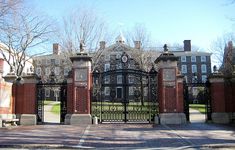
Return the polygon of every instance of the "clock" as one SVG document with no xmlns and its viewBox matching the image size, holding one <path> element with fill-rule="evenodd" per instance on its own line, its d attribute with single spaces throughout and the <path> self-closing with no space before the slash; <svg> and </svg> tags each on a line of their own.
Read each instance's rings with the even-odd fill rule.
<svg viewBox="0 0 235 150">
<path fill-rule="evenodd" d="M 87 81 L 87 69 L 78 69 L 77 71 L 76 69 L 75 76 L 75 81 L 77 81 L 82 82 Z"/>
<path fill-rule="evenodd" d="M 123 63 L 125 63 L 129 60 L 128 59 L 127 55 L 123 55 L 121 59 Z"/>
</svg>

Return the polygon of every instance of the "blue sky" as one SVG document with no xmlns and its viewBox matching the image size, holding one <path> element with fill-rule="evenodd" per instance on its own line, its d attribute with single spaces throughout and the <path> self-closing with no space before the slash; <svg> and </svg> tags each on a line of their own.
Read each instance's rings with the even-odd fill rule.
<svg viewBox="0 0 235 150">
<path fill-rule="evenodd" d="M 149 32 L 151 33 L 151 38 L 159 43 L 178 43 L 182 44 L 183 40 L 188 39 L 192 40 L 192 44 L 206 50 L 210 48 L 211 42 L 219 36 L 227 32 L 235 31 L 235 21 L 233 22 L 228 18 L 235 18 L 235 4 L 231 5 L 227 5 L 230 0 L 28 0 L 29 5 L 33 5 L 36 9 L 59 22 L 72 11 L 82 6 L 88 6 L 95 9 L 99 15 L 103 17 L 111 30 L 115 31 L 121 28 L 124 30 L 129 29 L 137 23 L 144 24 Z M 122 25 L 120 28 L 120 22 Z"/>
</svg>

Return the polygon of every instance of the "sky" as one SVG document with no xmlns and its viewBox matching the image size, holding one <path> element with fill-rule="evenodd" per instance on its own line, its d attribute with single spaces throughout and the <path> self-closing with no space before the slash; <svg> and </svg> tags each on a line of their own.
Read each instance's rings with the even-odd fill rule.
<svg viewBox="0 0 235 150">
<path fill-rule="evenodd" d="M 195 45 L 206 51 L 211 48 L 211 42 L 224 33 L 235 31 L 235 20 L 231 22 L 231 18 L 235 18 L 235 4 L 229 4 L 231 0 L 28 0 L 28 4 L 44 14 L 56 20 L 59 25 L 62 21 L 62 18 L 67 16 L 74 10 L 82 6 L 88 6 L 95 9 L 98 15 L 102 17 L 112 31 L 124 30 L 132 28 L 136 23 L 144 24 L 151 36 L 152 40 L 158 43 L 166 43 L 171 44 L 176 43 L 183 44 L 183 40 L 191 40 L 192 45 Z M 157 48 L 160 45 L 156 45 Z"/>
</svg>

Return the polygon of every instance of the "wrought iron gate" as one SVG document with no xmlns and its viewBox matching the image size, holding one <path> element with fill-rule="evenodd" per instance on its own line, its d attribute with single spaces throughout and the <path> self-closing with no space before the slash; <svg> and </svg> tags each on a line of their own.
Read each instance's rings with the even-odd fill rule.
<svg viewBox="0 0 235 150">
<path fill-rule="evenodd" d="M 105 122 L 125 122 L 123 123 L 132 122 L 154 122 L 154 116 L 158 113 L 157 90 L 157 72 L 152 68 L 150 72 L 145 72 L 140 70 L 128 69 L 122 69 L 112 70 L 105 72 L 100 72 L 97 70 L 93 72 L 93 78 L 92 103 L 92 116 L 97 116 L 100 123 Z"/>
<path fill-rule="evenodd" d="M 45 83 L 39 82 L 37 85 L 37 104 L 36 108 L 37 112 L 37 122 L 40 124 L 44 122 L 44 102 L 47 98 L 47 93 L 46 93 L 48 90 L 53 91 L 53 97 L 57 98 L 58 101 L 60 101 L 60 123 L 64 123 L 66 112 L 67 114 L 67 84 L 66 82 L 62 83 Z"/>
<path fill-rule="evenodd" d="M 192 83 L 186 83 L 184 80 L 184 91 L 183 89 L 184 95 L 184 112 L 186 116 L 187 121 L 190 121 L 190 116 L 189 107 L 190 101 L 198 102 L 199 101 L 203 101 L 204 104 L 205 102 L 206 121 L 212 120 L 211 119 L 211 112 L 212 114 L 211 105 L 210 90 L 210 84 L 208 80 L 204 83 L 198 83 L 200 82 Z"/>
</svg>

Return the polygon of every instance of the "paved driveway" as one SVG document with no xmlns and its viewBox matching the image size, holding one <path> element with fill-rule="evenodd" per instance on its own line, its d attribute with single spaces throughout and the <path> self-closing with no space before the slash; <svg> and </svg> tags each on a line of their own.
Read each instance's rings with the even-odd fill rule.
<svg viewBox="0 0 235 150">
<path fill-rule="evenodd" d="M 235 127 L 231 126 L 226 126 L 211 124 L 193 123 L 195 124 L 177 125 L 159 125 L 155 126 L 148 124 L 105 124 L 82 126 L 53 125 L 23 126 L 11 128 L 0 128 L 0 144 L 3 149 L 9 147 L 16 146 L 16 149 L 21 148 L 39 148 L 43 149 L 50 148 L 56 148 L 60 147 L 65 149 L 76 148 L 116 149 L 135 149 L 140 148 L 145 149 L 149 148 L 160 149 L 198 149 L 198 146 L 219 145 L 220 148 L 225 146 L 233 149 L 235 141 Z"/>
</svg>

